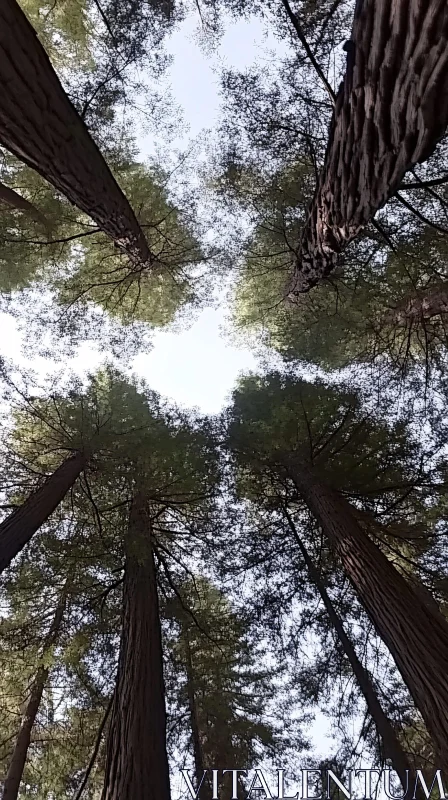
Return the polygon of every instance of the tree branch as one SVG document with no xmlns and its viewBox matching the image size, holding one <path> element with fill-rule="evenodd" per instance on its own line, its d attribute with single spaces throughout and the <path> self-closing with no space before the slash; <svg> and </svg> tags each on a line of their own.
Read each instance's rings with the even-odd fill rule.
<svg viewBox="0 0 448 800">
<path fill-rule="evenodd" d="M 0 200 L 11 206 L 28 214 L 37 222 L 44 227 L 46 231 L 49 231 L 50 227 L 48 220 L 46 218 L 35 206 L 14 190 L 0 182 Z"/>
<path fill-rule="evenodd" d="M 296 15 L 292 10 L 288 1 L 289 0 L 282 0 L 282 3 L 302 45 L 317 74 L 322 82 L 334 105 L 336 100 L 336 95 L 316 59 L 306 39 L 299 21 Z"/>
<path fill-rule="evenodd" d="M 424 216 L 421 212 L 416 209 L 397 191 L 395 195 L 400 202 L 410 211 L 422 222 L 445 234 L 448 234 L 448 229 L 432 221 L 428 218 Z"/>
<path fill-rule="evenodd" d="M 399 186 L 399 190 L 416 189 L 431 187 L 441 185 L 448 182 L 448 174 L 439 178 L 426 180 L 419 180 L 416 182 L 403 183 Z"/>
<path fill-rule="evenodd" d="M 81 784 L 75 796 L 74 800 L 80 800 L 88 781 L 96 760 L 99 750 L 101 744 L 102 736 L 106 723 L 112 708 L 115 693 L 112 693 L 107 707 L 99 728 L 91 758 L 90 760 Z"/>
</svg>

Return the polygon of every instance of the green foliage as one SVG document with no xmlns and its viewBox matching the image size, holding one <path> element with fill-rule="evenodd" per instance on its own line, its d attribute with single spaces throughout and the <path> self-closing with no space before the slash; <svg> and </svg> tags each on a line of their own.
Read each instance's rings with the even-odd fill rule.
<svg viewBox="0 0 448 800">
<path fill-rule="evenodd" d="M 363 490 L 381 493 L 382 486 L 402 486 L 410 475 L 416 474 L 416 467 L 422 456 L 422 451 L 402 421 L 387 425 L 363 408 L 359 395 L 348 389 L 328 386 L 317 380 L 311 383 L 279 373 L 269 373 L 263 376 L 250 375 L 241 379 L 238 387 L 234 392 L 228 419 L 229 443 L 237 459 L 250 464 L 279 466 L 284 455 L 295 456 L 302 462 L 312 464 L 324 481 L 348 494 L 362 495 Z"/>
<path fill-rule="evenodd" d="M 25 313 L 38 315 L 29 298 L 51 295 L 54 314 L 77 339 L 90 335 L 89 314 L 110 320 L 129 337 L 133 324 L 140 332 L 168 326 L 215 289 L 205 267 L 217 255 L 201 225 L 202 208 L 214 201 L 211 215 L 220 213 L 221 261 L 231 265 L 234 327 L 248 335 L 253 350 L 265 346 L 283 361 L 279 371 L 241 377 L 233 393 L 231 405 L 217 421 L 180 409 L 107 364 L 98 373 L 35 393 L 12 391 L 8 380 L 0 481 L 5 516 L 37 489 L 71 452 L 86 451 L 87 466 L 60 506 L 5 573 L 0 586 L 0 776 L 7 768 L 32 682 L 43 665 L 48 674 L 29 749 L 20 796 L 51 800 L 75 797 L 85 774 L 114 687 L 121 627 L 124 545 L 132 500 L 143 488 L 147 497 L 162 616 L 169 743 L 173 765 L 185 749 L 195 755 L 193 698 L 203 766 L 252 767 L 295 755 L 307 745 L 308 723 L 317 708 L 329 716 L 338 750 L 328 765 L 381 752 L 349 667 L 349 663 L 308 573 L 298 538 L 307 549 L 395 727 L 411 752 L 430 761 L 434 751 L 399 675 L 296 488 L 290 466 L 295 460 L 348 500 L 361 525 L 427 603 L 435 600 L 447 614 L 445 405 L 447 286 L 446 185 L 437 179 L 448 171 L 446 144 L 380 212 L 376 224 L 351 245 L 331 278 L 292 304 L 287 300 L 291 270 L 324 157 L 332 106 L 282 6 L 273 1 L 207 0 L 191 4 L 169 0 L 20 0 L 70 98 L 99 145 L 145 233 L 154 262 L 139 272 L 90 221 L 25 165 L 3 152 L 0 181 L 34 205 L 35 213 L 0 202 L 0 292 Z M 190 9 L 201 17 L 203 39 L 215 45 L 230 19 L 261 20 L 282 44 L 277 53 L 241 73 L 223 69 L 221 78 L 224 106 L 203 196 L 198 200 L 199 159 L 189 192 L 185 193 L 182 155 L 172 173 L 141 162 L 133 133 L 144 119 L 159 136 L 170 101 L 157 83 L 169 61 L 163 50 L 164 38 Z M 336 90 L 344 68 L 342 44 L 349 36 L 354 2 L 307 1 L 292 4 L 311 49 Z M 101 796 L 105 758 L 103 741 L 83 796 L 95 800 Z M 68 598 L 58 639 L 46 646 L 52 618 L 65 586 Z M 334 383 L 297 378 L 299 361 L 334 373 Z M 400 407 L 389 400 L 397 376 L 405 383 Z M 40 323 L 40 334 L 49 330 L 49 314 Z M 110 354 L 113 342 L 100 342 Z"/>
<path fill-rule="evenodd" d="M 194 270 L 205 258 L 191 224 L 186 221 L 183 214 L 169 199 L 164 183 L 164 176 L 155 170 L 151 171 L 139 164 L 131 163 L 120 168 L 117 172 L 117 177 L 137 214 L 146 236 L 151 251 L 155 258 L 154 264 L 139 272 L 135 271 L 124 256 L 117 251 L 105 235 L 100 234 L 84 239 L 77 260 L 79 264 L 71 278 L 59 280 L 60 294 L 59 302 L 71 304 L 77 300 L 96 303 L 125 323 L 138 319 L 158 328 L 172 322 L 181 305 L 195 302 Z"/>
<path fill-rule="evenodd" d="M 288 746 L 303 747 L 304 742 L 292 723 L 285 718 L 289 711 L 286 704 L 282 709 L 284 717 L 281 721 L 266 717 L 266 709 L 271 707 L 280 692 L 280 684 L 285 680 L 284 671 L 280 666 L 273 666 L 262 643 L 255 645 L 250 615 L 233 607 L 224 593 L 203 577 L 195 576 L 179 585 L 178 594 L 168 600 L 163 613 L 176 624 L 176 633 L 169 645 L 170 658 L 173 663 L 175 687 L 172 691 L 176 717 L 181 721 L 183 713 L 187 718 L 177 731 L 178 738 L 186 728 L 190 742 L 190 751 L 194 752 L 195 743 L 192 734 L 191 714 L 194 713 L 199 739 L 200 757 L 205 769 L 234 764 L 249 770 L 264 758 L 277 759 Z"/>
<path fill-rule="evenodd" d="M 247 255 L 243 264 L 235 313 L 236 324 L 254 334 L 261 333 L 266 343 L 277 350 L 289 361 L 299 360 L 316 364 L 325 369 L 339 369 L 356 364 L 371 364 L 381 359 L 400 374 L 418 365 L 443 368 L 446 345 L 446 309 L 444 299 L 445 283 L 446 242 L 444 237 L 429 229 L 402 243 L 397 251 L 386 254 L 382 245 L 367 238 L 355 244 L 331 280 L 301 296 L 296 304 L 284 302 L 287 272 L 278 255 L 274 256 L 277 244 L 271 239 L 266 242 L 265 230 L 271 223 L 267 219 L 255 234 L 256 256 Z M 442 296 L 442 302 L 425 309 L 425 300 Z"/>
</svg>

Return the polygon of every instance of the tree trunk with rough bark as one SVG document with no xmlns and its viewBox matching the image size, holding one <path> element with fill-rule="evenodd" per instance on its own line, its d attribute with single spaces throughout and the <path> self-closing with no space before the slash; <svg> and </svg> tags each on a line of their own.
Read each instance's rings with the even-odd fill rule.
<svg viewBox="0 0 448 800">
<path fill-rule="evenodd" d="M 123 601 L 123 619 L 117 680 L 107 745 L 107 759 L 102 800 L 170 800 L 169 772 L 166 745 L 166 719 L 161 630 L 149 508 L 144 494 L 137 494 L 132 503 L 128 528 L 125 538 L 125 571 Z"/>
<path fill-rule="evenodd" d="M 358 235 L 397 190 L 406 171 L 427 159 L 444 134 L 448 124 L 448 7 L 445 0 L 357 0 L 351 38 L 346 44 L 347 62 L 345 77 L 337 96 L 330 129 L 324 165 L 299 248 L 295 270 L 289 289 L 289 299 L 294 300 L 299 293 L 308 291 L 332 271 L 343 248 Z"/>
<path fill-rule="evenodd" d="M 444 316 L 448 314 L 448 282 L 443 282 L 427 290 L 412 297 L 406 298 L 402 303 L 388 312 L 385 318 L 385 323 L 400 326 L 406 326 L 421 323 L 436 316 Z"/>
<path fill-rule="evenodd" d="M 316 478 L 308 465 L 289 462 L 289 472 L 309 509 L 321 527 L 342 564 L 345 572 L 378 633 L 388 648 L 424 720 L 439 756 L 438 766 L 448 772 L 448 674 L 446 666 L 448 662 L 448 624 L 442 614 L 434 612 L 423 600 L 361 528 L 349 503 L 342 497 Z"/>
<path fill-rule="evenodd" d="M 35 677 L 32 683 L 26 708 L 5 779 L 3 789 L 2 800 L 17 800 L 31 738 L 32 731 L 39 709 L 49 674 L 49 667 L 42 665 L 38 669 Z M 43 659 L 55 644 L 57 640 L 65 612 L 67 598 L 66 585 L 61 596 L 50 630 L 45 641 L 42 654 Z"/>
<path fill-rule="evenodd" d="M 364 698 L 369 712 L 373 720 L 382 744 L 384 757 L 390 760 L 394 769 L 399 777 L 405 793 L 410 787 L 415 785 L 415 775 L 407 756 L 402 747 L 392 724 L 383 709 L 369 674 L 360 661 L 352 643 L 345 631 L 342 620 L 336 611 L 323 582 L 309 554 L 298 533 L 293 520 L 286 507 L 284 511 L 295 540 L 301 552 L 311 580 L 315 586 L 321 598 L 345 654 L 349 662 Z"/>
<path fill-rule="evenodd" d="M 0 524 L 0 574 L 29 541 L 33 535 L 54 511 L 73 485 L 86 465 L 86 457 L 84 453 L 79 452 L 64 461 L 46 481 L 42 486 L 30 495 L 26 501 Z"/>
<path fill-rule="evenodd" d="M 21 160 L 33 168 L 75 205 L 90 216 L 105 234 L 140 267 L 151 265 L 152 258 L 146 240 L 130 205 L 111 173 L 102 155 L 66 94 L 37 35 L 16 0 L 3 0 L 0 4 L 0 82 L 2 89 L 0 104 L 0 143 Z"/>
</svg>

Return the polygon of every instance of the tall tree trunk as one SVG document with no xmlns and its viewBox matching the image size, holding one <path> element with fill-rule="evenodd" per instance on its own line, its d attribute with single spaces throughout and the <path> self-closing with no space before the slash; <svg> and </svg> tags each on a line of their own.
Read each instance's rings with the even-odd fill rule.
<svg viewBox="0 0 448 800">
<path fill-rule="evenodd" d="M 86 127 L 65 93 L 45 51 L 38 39 L 37 35 L 16 0 L 3 0 L 0 4 L 0 82 L 2 89 L 0 104 L 0 143 L 20 159 L 38 172 L 75 205 L 90 216 L 107 235 L 140 267 L 144 264 L 150 265 L 151 255 L 143 233 L 126 198 L 116 182 Z"/>
<path fill-rule="evenodd" d="M 2 800 L 17 800 L 31 738 L 31 734 L 40 705 L 49 674 L 49 666 L 40 665 L 32 683 L 26 708 L 10 762 L 8 768 L 3 788 Z M 67 598 L 67 582 L 59 602 L 48 634 L 45 641 L 42 654 L 44 659 L 56 642 L 58 637 L 65 611 Z"/>
<path fill-rule="evenodd" d="M 161 630 L 149 508 L 145 497 L 142 492 L 134 498 L 131 506 L 128 530 L 125 536 L 125 553 L 126 557 L 123 602 L 123 618 L 117 682 L 108 739 L 106 770 L 102 800 L 170 800 L 169 772 L 166 745 L 166 719 Z"/>
<path fill-rule="evenodd" d="M 0 524 L 0 573 L 5 569 L 28 542 L 34 534 L 49 517 L 63 499 L 86 465 L 86 457 L 84 453 L 79 452 L 67 458 L 46 481 L 44 485 L 31 494 L 26 501 Z"/>
<path fill-rule="evenodd" d="M 448 662 L 448 624 L 442 614 L 434 613 L 361 528 L 348 502 L 337 493 L 316 478 L 307 464 L 289 463 L 289 471 L 300 493 L 331 544 L 377 632 L 390 651 L 434 742 L 440 761 L 440 768 L 448 770 L 448 674 L 446 666 Z"/>
<path fill-rule="evenodd" d="M 184 634 L 185 640 L 187 687 L 189 710 L 192 738 L 196 780 L 197 786 L 201 785 L 198 796 L 199 800 L 208 800 L 211 794 L 210 789 L 211 785 L 207 778 L 207 774 L 204 775 L 205 770 L 198 717 L 195 690 L 194 672 L 193 667 L 191 649 L 188 634 L 188 629 L 186 629 Z"/>
<path fill-rule="evenodd" d="M 383 755 L 389 759 L 400 780 L 405 793 L 416 782 L 410 779 L 415 778 L 414 771 L 389 719 L 383 709 L 369 674 L 360 661 L 352 643 L 345 631 L 341 618 L 337 613 L 318 572 L 303 542 L 298 533 L 293 520 L 286 506 L 284 512 L 295 540 L 302 554 L 311 580 L 320 595 L 331 622 L 349 662 L 364 698 L 369 712 L 373 720 L 383 746 Z"/>
<path fill-rule="evenodd" d="M 444 0 L 357 0 L 351 39 L 346 43 L 347 57 L 346 73 L 336 99 L 323 169 L 309 213 L 298 254 L 289 296 L 292 300 L 319 282 L 336 266 L 338 255 L 347 244 L 356 237 L 398 188 L 406 171 L 416 164 L 427 159 L 444 133 L 448 124 L 448 5 Z"/>
</svg>

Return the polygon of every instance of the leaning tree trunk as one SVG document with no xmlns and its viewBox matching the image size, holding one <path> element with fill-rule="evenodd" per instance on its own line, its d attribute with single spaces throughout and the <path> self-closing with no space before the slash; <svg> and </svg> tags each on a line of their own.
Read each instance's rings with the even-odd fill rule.
<svg viewBox="0 0 448 800">
<path fill-rule="evenodd" d="M 2 800 L 17 800 L 31 738 L 32 731 L 40 705 L 49 674 L 49 666 L 40 665 L 31 686 L 29 697 L 26 708 L 5 779 L 3 789 Z M 58 637 L 66 607 L 67 593 L 67 583 L 57 607 L 50 629 L 45 641 L 42 654 L 43 660 L 47 655 L 56 642 Z"/>
<path fill-rule="evenodd" d="M 0 82 L 2 89 L 0 101 L 0 143 L 20 159 L 38 172 L 75 205 L 90 216 L 107 235 L 140 267 L 151 262 L 151 255 L 143 233 L 129 203 L 113 177 L 105 161 L 83 122 L 65 93 L 47 55 L 31 25 L 16 0 L 0 0 Z"/>
<path fill-rule="evenodd" d="M 323 530 L 343 566 L 345 572 L 378 633 L 390 651 L 434 742 L 440 761 L 440 768 L 448 770 L 448 624 L 442 614 L 434 613 L 361 528 L 349 503 L 337 493 L 316 479 L 308 465 L 295 463 L 288 466 L 291 476 L 311 512 Z"/>
<path fill-rule="evenodd" d="M 322 280 L 336 265 L 340 251 L 362 231 L 375 214 L 397 190 L 406 171 L 416 164 L 427 159 L 445 132 L 448 122 L 448 6 L 445 0 L 357 0 L 351 39 L 346 43 L 347 61 L 345 77 L 337 96 L 330 129 L 325 160 L 297 256 L 297 263 L 289 291 L 292 300 Z"/>
<path fill-rule="evenodd" d="M 65 460 L 46 481 L 44 485 L 31 494 L 26 501 L 0 524 L 0 574 L 6 568 L 58 506 L 75 482 L 86 465 L 86 457 L 84 453 L 78 452 Z"/>
<path fill-rule="evenodd" d="M 284 512 L 295 540 L 301 552 L 311 580 L 315 586 L 320 596 L 357 681 L 360 690 L 364 697 L 369 712 L 374 722 L 379 737 L 382 743 L 384 756 L 389 760 L 399 777 L 405 794 L 414 783 L 415 773 L 389 719 L 383 709 L 369 674 L 360 661 L 352 643 L 345 631 L 341 618 L 337 613 L 318 572 L 309 554 L 298 533 L 293 520 L 286 506 Z"/>
<path fill-rule="evenodd" d="M 143 494 L 138 494 L 132 502 L 128 528 L 125 538 L 125 568 L 122 629 L 117 680 L 108 739 L 105 778 L 102 800 L 170 800 L 169 772 L 166 745 L 166 719 L 161 630 L 150 518 L 147 501 Z"/>
</svg>

